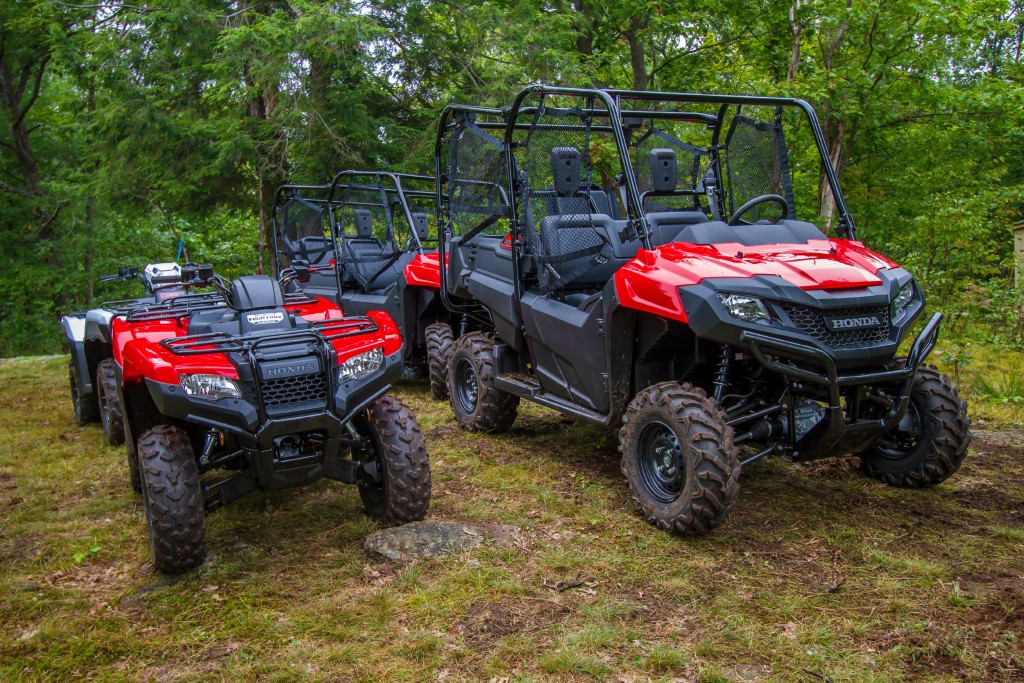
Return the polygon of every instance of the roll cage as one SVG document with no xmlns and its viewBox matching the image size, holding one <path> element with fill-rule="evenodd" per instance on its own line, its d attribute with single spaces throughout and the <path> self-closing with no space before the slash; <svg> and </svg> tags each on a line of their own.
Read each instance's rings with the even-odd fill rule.
<svg viewBox="0 0 1024 683">
<path fill-rule="evenodd" d="M 524 146 L 523 134 L 529 137 L 540 126 L 554 127 L 552 123 L 539 124 L 537 117 L 568 108 L 548 105 L 548 100 L 573 98 L 578 102 L 570 110 L 577 119 L 585 122 L 585 136 L 595 133 L 609 134 L 614 143 L 620 171 L 616 176 L 626 227 L 620 236 L 624 242 L 637 240 L 645 250 L 658 246 L 644 207 L 646 200 L 661 193 L 657 188 L 641 187 L 637 169 L 642 160 L 630 158 L 632 129 L 646 120 L 652 130 L 656 121 L 700 123 L 712 131 L 710 145 L 698 152 L 707 158 L 709 177 L 696 177 L 692 194 L 704 193 L 714 219 L 724 220 L 727 216 L 725 194 L 721 189 L 722 179 L 730 176 L 722 140 L 733 133 L 724 126 L 733 107 L 737 118 L 742 106 L 774 107 L 777 118 L 784 109 L 801 111 L 809 126 L 822 170 L 834 198 L 838 217 L 836 229 L 837 236 L 855 240 L 855 224 L 847 208 L 815 110 L 805 101 L 797 98 L 574 88 L 535 84 L 521 91 L 510 108 L 501 109 L 459 104 L 448 105 L 442 114 L 435 142 L 436 203 L 441 224 L 439 249 L 444 254 L 447 241 L 459 235 L 465 245 L 483 228 L 508 218 L 516 299 L 523 294 L 524 259 L 528 262 L 536 248 L 536 239 L 522 228 L 529 208 L 519 195 L 526 177 L 519 167 L 517 155 Z M 472 178 L 468 181 L 493 187 L 502 198 L 501 206 L 472 206 L 483 220 L 477 225 L 458 224 L 459 184 L 468 180 L 451 178 L 447 172 L 459 160 L 445 159 L 446 145 L 469 129 L 490 144 L 501 161 L 501 177 Z M 441 295 L 452 310 L 486 318 L 486 313 L 475 306 L 453 299 L 446 283 L 446 268 L 441 268 Z M 792 206 L 792 187 L 779 196 Z M 689 110 L 701 107 L 714 109 L 714 113 Z M 730 184 L 729 205 L 734 210 L 732 188 Z M 711 187 L 710 181 L 717 179 L 718 189 Z"/>
</svg>

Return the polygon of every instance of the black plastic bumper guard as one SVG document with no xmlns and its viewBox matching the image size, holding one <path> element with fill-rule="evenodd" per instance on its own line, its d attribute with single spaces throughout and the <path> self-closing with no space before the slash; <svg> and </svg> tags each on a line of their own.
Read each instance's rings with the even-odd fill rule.
<svg viewBox="0 0 1024 683">
<path fill-rule="evenodd" d="M 826 387 L 828 397 L 827 418 L 821 422 L 822 429 L 814 429 L 798 443 L 794 443 L 793 459 L 815 459 L 857 452 L 869 446 L 878 436 L 895 428 L 907 412 L 915 374 L 937 342 L 942 313 L 935 313 L 923 328 L 911 347 L 905 366 L 897 369 L 854 374 L 839 374 L 833 359 L 821 349 L 745 330 L 740 337 L 758 361 L 769 370 L 782 374 L 794 382 L 794 389 L 802 382 Z M 886 382 L 901 382 L 896 399 L 887 414 L 879 419 L 848 421 L 844 413 L 841 390 L 845 388 Z M 798 366 L 786 361 L 797 361 L 819 367 L 820 371 Z"/>
</svg>

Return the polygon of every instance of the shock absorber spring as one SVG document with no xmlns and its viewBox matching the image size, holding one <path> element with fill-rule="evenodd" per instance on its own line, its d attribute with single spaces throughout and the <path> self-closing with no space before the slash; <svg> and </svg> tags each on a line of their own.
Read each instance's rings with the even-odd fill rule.
<svg viewBox="0 0 1024 683">
<path fill-rule="evenodd" d="M 721 348 L 718 365 L 714 376 L 713 383 L 714 388 L 713 395 L 716 402 L 720 402 L 728 385 L 728 376 L 733 358 L 733 351 L 730 345 L 725 344 Z"/>
</svg>

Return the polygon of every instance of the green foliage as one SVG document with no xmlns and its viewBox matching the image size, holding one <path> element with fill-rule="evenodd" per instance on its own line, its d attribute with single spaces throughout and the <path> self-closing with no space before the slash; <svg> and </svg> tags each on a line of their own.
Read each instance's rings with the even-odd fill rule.
<svg viewBox="0 0 1024 683">
<path fill-rule="evenodd" d="M 974 387 L 977 393 L 983 397 L 1003 403 L 1012 403 L 1017 404 L 1024 403 L 1024 374 L 1013 371 L 1006 371 L 993 376 L 980 375 L 975 378 Z"/>
<path fill-rule="evenodd" d="M 158 6 L 25 0 L 0 8 L 0 113 L 6 125 L 0 149 L 0 356 L 58 349 L 58 315 L 131 288 L 98 289 L 97 277 L 120 263 L 172 258 L 181 239 L 191 258 L 212 261 L 221 273 L 238 274 L 265 264 L 273 190 L 283 181 L 323 183 L 342 168 L 382 167 L 430 173 L 437 115 L 451 101 L 507 106 L 525 83 L 538 81 L 587 86 L 795 95 L 809 100 L 817 110 L 861 239 L 915 273 L 933 305 L 948 312 L 947 330 L 983 343 L 1024 344 L 1024 296 L 1013 282 L 1012 226 L 1024 217 L 1024 63 L 1021 59 L 1022 5 L 1018 0 L 859 0 L 849 5 L 815 0 L 708 3 L 470 0 L 455 4 L 433 0 L 344 0 L 326 5 L 308 0 L 172 0 Z M 798 214 L 826 226 L 836 220 L 805 125 L 795 124 L 791 150 Z M 596 145 L 591 154 L 605 177 L 615 175 L 615 150 Z"/>
</svg>

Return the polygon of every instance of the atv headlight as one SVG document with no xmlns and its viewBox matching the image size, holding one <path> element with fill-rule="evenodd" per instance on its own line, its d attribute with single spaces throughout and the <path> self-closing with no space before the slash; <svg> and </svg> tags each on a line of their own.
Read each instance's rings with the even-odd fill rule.
<svg viewBox="0 0 1024 683">
<path fill-rule="evenodd" d="M 729 314 L 738 320 L 749 322 L 770 321 L 771 317 L 765 304 L 761 299 L 743 294 L 719 294 L 719 298 Z"/>
<path fill-rule="evenodd" d="M 383 347 L 377 347 L 369 351 L 355 356 L 347 360 L 340 366 L 338 377 L 340 383 L 352 380 L 357 380 L 362 379 L 376 372 L 381 367 L 384 358 Z"/>
<path fill-rule="evenodd" d="M 224 398 L 240 398 L 241 394 L 237 385 L 232 379 L 220 375 L 210 374 L 179 374 L 179 381 L 188 396 L 212 400 Z"/>
<path fill-rule="evenodd" d="M 914 298 L 914 289 L 913 280 L 902 287 L 897 294 L 893 302 L 894 317 L 899 316 L 907 306 Z"/>
</svg>

